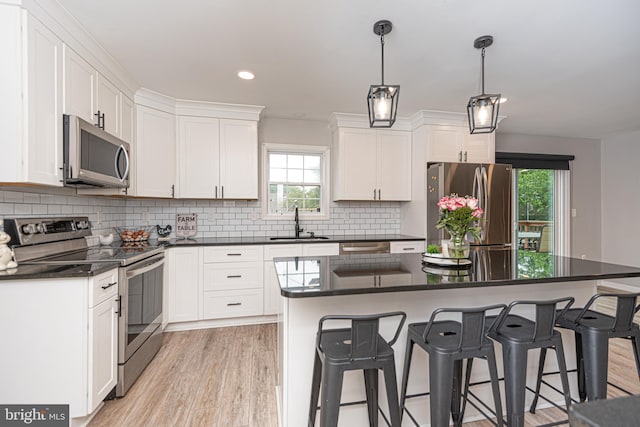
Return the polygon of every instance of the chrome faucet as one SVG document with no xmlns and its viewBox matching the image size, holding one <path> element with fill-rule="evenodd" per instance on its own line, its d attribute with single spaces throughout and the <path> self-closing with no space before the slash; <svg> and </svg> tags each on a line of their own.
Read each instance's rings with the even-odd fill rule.
<svg viewBox="0 0 640 427">
<path fill-rule="evenodd" d="M 304 231 L 303 230 L 300 226 L 299 223 L 299 218 L 298 207 L 296 203 L 295 208 L 295 213 L 294 217 L 295 223 L 295 237 L 298 238 L 300 237 L 300 233 Z"/>
</svg>

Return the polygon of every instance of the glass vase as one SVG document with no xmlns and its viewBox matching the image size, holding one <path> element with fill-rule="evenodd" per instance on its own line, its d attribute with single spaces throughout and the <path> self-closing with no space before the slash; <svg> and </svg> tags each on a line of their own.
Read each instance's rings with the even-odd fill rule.
<svg viewBox="0 0 640 427">
<path fill-rule="evenodd" d="M 469 242 L 465 238 L 464 234 L 460 235 L 460 234 L 451 233 L 451 238 L 447 241 L 448 257 L 458 259 L 468 258 L 469 254 L 470 246 Z"/>
</svg>

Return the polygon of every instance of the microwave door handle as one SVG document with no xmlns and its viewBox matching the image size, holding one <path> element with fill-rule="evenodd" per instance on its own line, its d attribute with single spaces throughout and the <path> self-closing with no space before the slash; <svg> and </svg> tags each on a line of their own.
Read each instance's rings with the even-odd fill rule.
<svg viewBox="0 0 640 427">
<path fill-rule="evenodd" d="M 124 145 L 120 145 L 117 150 L 115 158 L 115 169 L 117 177 L 118 177 L 122 183 L 128 177 L 129 169 L 129 157 L 126 149 Z M 118 162 L 120 157 L 120 153 L 124 153 L 125 159 L 125 170 L 121 176 Z"/>
</svg>

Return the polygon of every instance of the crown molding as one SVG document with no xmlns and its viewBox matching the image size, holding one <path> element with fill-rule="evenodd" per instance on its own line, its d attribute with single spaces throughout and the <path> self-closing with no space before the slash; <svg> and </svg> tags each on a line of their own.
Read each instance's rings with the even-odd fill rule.
<svg viewBox="0 0 640 427">
<path fill-rule="evenodd" d="M 329 127 L 333 132 L 337 127 L 360 128 L 364 128 L 368 129 L 370 128 L 368 116 L 363 114 L 341 113 L 333 112 L 329 118 Z M 404 118 L 397 118 L 394 124 L 391 128 L 377 128 L 380 129 L 387 129 L 405 131 L 412 131 L 410 119 Z"/>
<path fill-rule="evenodd" d="M 135 93 L 134 100 L 135 104 L 153 108 L 174 115 L 176 114 L 176 100 L 172 98 L 146 88 L 141 88 Z"/>
<path fill-rule="evenodd" d="M 183 100 L 179 99 L 175 101 L 177 115 L 204 117 L 210 117 L 245 120 L 259 121 L 261 114 L 265 107 L 263 106 L 209 102 L 201 101 Z"/>
</svg>

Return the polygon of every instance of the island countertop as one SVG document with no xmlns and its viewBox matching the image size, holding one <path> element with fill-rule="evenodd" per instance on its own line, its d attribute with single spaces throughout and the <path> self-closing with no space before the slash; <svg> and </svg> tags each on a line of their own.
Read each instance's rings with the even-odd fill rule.
<svg viewBox="0 0 640 427">
<path fill-rule="evenodd" d="M 316 257 L 278 258 L 274 261 L 283 297 L 295 298 L 431 290 L 544 283 L 640 277 L 640 268 L 552 255 L 553 254 L 508 250 L 472 250 L 470 266 L 460 268 L 423 264 L 423 254 L 399 254 L 347 255 Z"/>
</svg>

